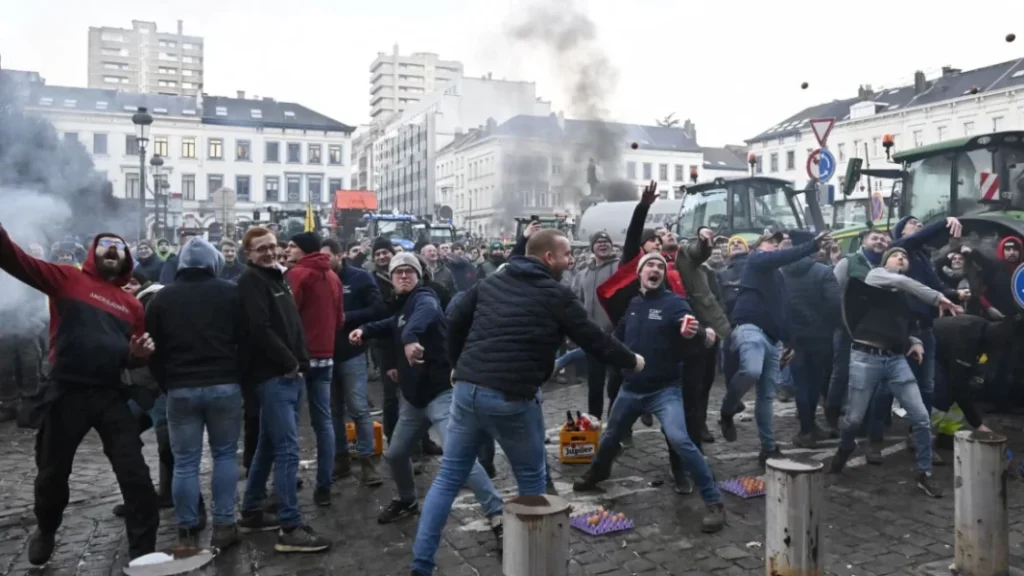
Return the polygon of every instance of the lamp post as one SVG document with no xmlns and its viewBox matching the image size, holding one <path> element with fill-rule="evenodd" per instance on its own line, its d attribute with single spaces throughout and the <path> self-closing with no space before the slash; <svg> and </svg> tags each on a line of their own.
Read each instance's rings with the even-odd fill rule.
<svg viewBox="0 0 1024 576">
<path fill-rule="evenodd" d="M 139 240 L 145 239 L 145 229 L 146 207 L 145 199 L 146 179 L 146 167 L 145 163 L 146 151 L 146 146 L 148 143 L 149 129 L 153 119 L 145 107 L 139 107 L 137 111 L 132 117 L 132 121 L 136 128 L 136 142 L 138 147 L 140 167 L 139 190 Z"/>
<path fill-rule="evenodd" d="M 161 231 L 158 226 L 160 203 L 160 195 L 162 191 L 162 170 L 164 163 L 163 158 L 158 154 L 154 154 L 150 159 L 149 163 L 151 168 L 153 180 L 153 185 L 152 189 L 154 200 L 154 235 L 160 234 Z M 142 208 L 145 209 L 145 204 L 143 203 Z"/>
</svg>

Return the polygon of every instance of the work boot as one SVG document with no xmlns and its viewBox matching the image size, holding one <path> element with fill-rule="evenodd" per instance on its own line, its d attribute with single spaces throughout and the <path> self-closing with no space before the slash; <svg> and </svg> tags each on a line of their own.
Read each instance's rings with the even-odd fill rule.
<svg viewBox="0 0 1024 576">
<path fill-rule="evenodd" d="M 319 488 L 319 487 L 314 490 L 313 499 L 315 504 L 322 507 L 331 506 L 331 495 L 330 488 Z"/>
<path fill-rule="evenodd" d="M 607 472 L 599 472 L 595 466 L 591 465 L 585 472 L 582 477 L 573 483 L 573 492 L 579 492 L 598 491 L 597 484 L 607 479 L 611 475 Z"/>
<path fill-rule="evenodd" d="M 883 457 L 881 452 L 883 444 L 879 442 L 868 442 L 864 449 L 865 457 L 867 463 L 873 465 L 883 465 Z"/>
<path fill-rule="evenodd" d="M 737 433 L 734 421 L 733 420 L 733 416 L 727 416 L 723 413 L 719 422 L 722 434 L 724 439 L 728 442 L 735 442 L 737 439 Z"/>
<path fill-rule="evenodd" d="M 31 565 L 40 566 L 46 564 L 52 555 L 55 547 L 55 533 L 48 533 L 36 528 L 29 540 L 28 549 L 28 558 Z"/>
<path fill-rule="evenodd" d="M 365 457 L 361 457 L 360 460 L 362 479 L 363 484 L 368 487 L 375 487 L 383 484 L 383 480 L 381 476 L 378 472 L 375 463 L 371 458 Z"/>
<path fill-rule="evenodd" d="M 335 480 L 346 478 L 350 476 L 352 471 L 350 455 L 347 452 L 342 454 L 336 454 L 334 458 L 334 469 L 332 477 Z"/>
<path fill-rule="evenodd" d="M 840 448 L 833 457 L 828 471 L 833 474 L 841 473 L 845 466 L 850 456 L 853 452 L 853 450 L 844 450 Z"/>
<path fill-rule="evenodd" d="M 228 549 L 241 541 L 239 530 L 236 524 L 231 524 L 227 525 L 214 525 L 210 543 L 211 547 L 215 548 L 221 551 Z"/>
<path fill-rule="evenodd" d="M 716 533 L 720 531 L 724 528 L 726 521 L 726 512 L 723 503 L 718 502 L 707 505 L 707 512 L 702 520 L 702 532 L 707 533 Z"/>
</svg>

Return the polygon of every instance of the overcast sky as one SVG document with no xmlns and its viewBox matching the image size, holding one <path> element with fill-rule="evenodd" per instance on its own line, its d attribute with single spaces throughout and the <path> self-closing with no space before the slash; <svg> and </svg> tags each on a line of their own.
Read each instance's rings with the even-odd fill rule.
<svg viewBox="0 0 1024 576">
<path fill-rule="evenodd" d="M 917 68 L 936 73 L 943 64 L 967 69 L 1024 57 L 1024 38 L 1010 45 L 1003 38 L 1013 30 L 1000 27 L 1024 23 L 1024 2 L 1017 0 L 976 0 L 939 7 L 933 0 L 780 1 L 579 0 L 575 6 L 597 26 L 595 49 L 606 57 L 618 80 L 605 99 L 611 119 L 645 124 L 673 112 L 696 123 L 700 145 L 739 143 L 811 104 L 855 95 L 859 83 L 887 86 L 908 83 Z M 180 0 L 164 3 L 117 0 L 0 0 L 0 51 L 3 67 L 40 71 L 50 84 L 85 86 L 88 26 L 130 26 L 133 19 L 156 21 L 160 30 L 172 31 L 181 18 L 187 32 L 205 37 L 206 93 L 233 96 L 236 90 L 297 102 L 351 125 L 369 120 L 369 65 L 379 51 L 390 51 L 397 42 L 402 52 L 427 51 L 464 62 L 467 75 L 537 81 L 539 94 L 573 117 L 567 76 L 547 51 L 511 40 L 506 30 L 532 3 L 524 0 L 381 0 L 357 2 L 350 0 Z"/>
</svg>

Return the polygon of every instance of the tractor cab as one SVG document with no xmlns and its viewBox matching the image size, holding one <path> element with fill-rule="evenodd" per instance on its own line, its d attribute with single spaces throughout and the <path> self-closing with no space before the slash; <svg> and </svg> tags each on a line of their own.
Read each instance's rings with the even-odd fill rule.
<svg viewBox="0 0 1024 576">
<path fill-rule="evenodd" d="M 527 226 L 533 221 L 539 222 L 542 228 L 550 228 L 562 231 L 571 243 L 574 239 L 574 223 L 572 219 L 565 214 L 559 213 L 549 216 L 542 216 L 532 215 L 528 217 L 519 217 L 515 218 L 517 224 L 515 238 L 521 237 Z"/>
</svg>

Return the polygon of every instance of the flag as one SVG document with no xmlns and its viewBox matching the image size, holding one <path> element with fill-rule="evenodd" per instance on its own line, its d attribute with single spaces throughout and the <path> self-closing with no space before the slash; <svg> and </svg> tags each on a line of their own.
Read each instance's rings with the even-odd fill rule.
<svg viewBox="0 0 1024 576">
<path fill-rule="evenodd" d="M 311 202 L 307 199 L 307 203 L 305 219 L 304 232 L 311 232 L 315 231 L 315 221 L 313 209 Z"/>
</svg>

